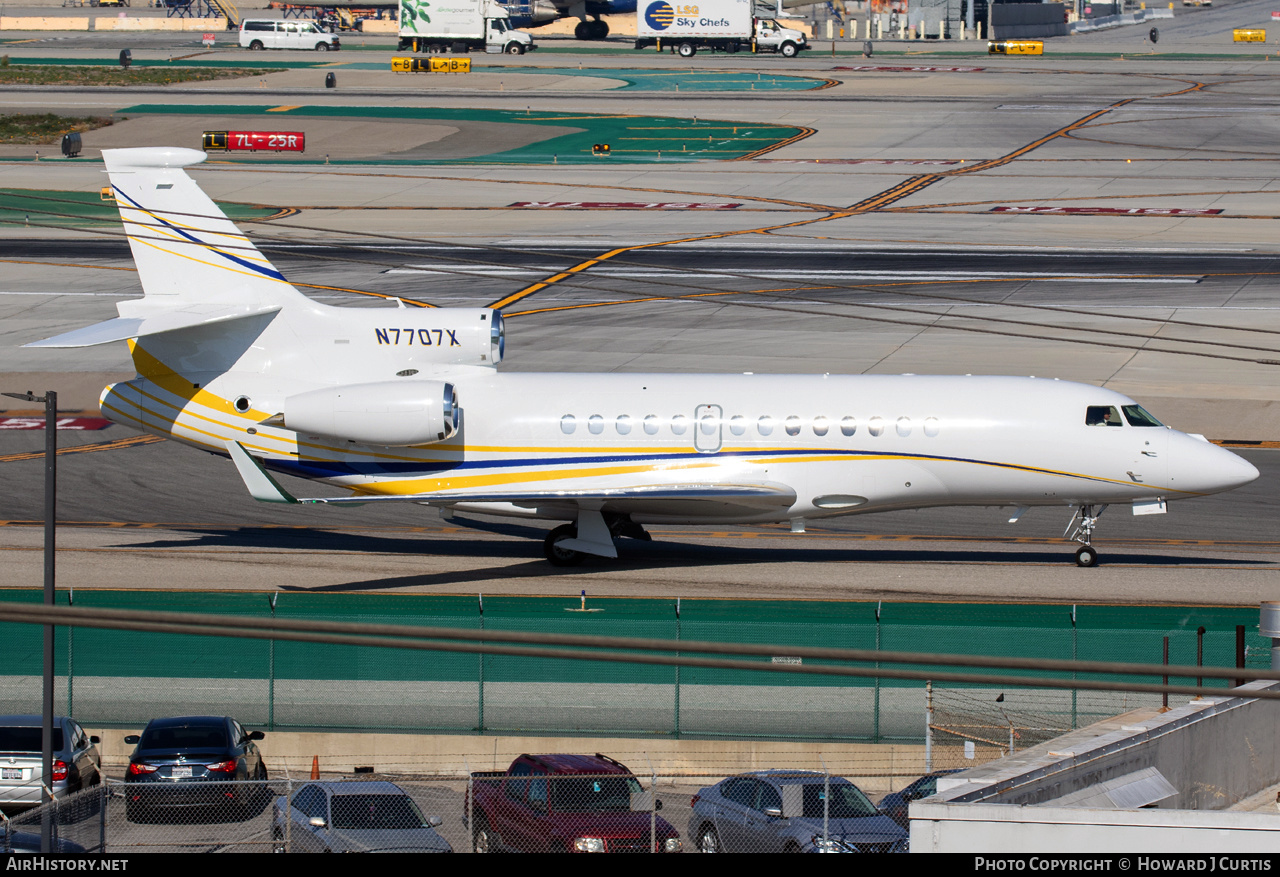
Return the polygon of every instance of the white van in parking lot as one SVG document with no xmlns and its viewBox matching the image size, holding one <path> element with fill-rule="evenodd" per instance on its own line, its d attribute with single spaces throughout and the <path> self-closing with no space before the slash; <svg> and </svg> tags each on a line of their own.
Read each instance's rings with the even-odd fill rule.
<svg viewBox="0 0 1280 877">
<path fill-rule="evenodd" d="M 313 49 L 320 52 L 341 49 L 338 36 L 321 31 L 314 22 L 302 20 L 287 21 L 272 19 L 245 19 L 241 23 L 239 45 L 253 50 L 274 49 Z"/>
</svg>

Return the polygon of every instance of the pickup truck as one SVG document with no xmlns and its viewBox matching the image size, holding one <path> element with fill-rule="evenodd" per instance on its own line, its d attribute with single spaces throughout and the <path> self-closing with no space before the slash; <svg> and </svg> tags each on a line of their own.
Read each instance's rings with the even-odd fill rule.
<svg viewBox="0 0 1280 877">
<path fill-rule="evenodd" d="M 565 754 L 539 755 L 520 755 L 505 771 L 472 773 L 463 819 L 470 825 L 474 852 L 649 852 L 653 843 L 660 852 L 680 852 L 683 846 L 675 827 L 654 812 L 662 807 L 622 763 L 601 754 L 592 756 Z"/>
</svg>

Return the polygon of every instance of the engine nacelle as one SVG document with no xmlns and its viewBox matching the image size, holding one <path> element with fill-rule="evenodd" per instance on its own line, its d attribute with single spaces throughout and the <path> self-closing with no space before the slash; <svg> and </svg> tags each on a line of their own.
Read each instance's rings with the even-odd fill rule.
<svg viewBox="0 0 1280 877">
<path fill-rule="evenodd" d="M 283 425 L 290 430 L 339 438 L 364 444 L 384 446 L 412 446 L 443 441 L 455 435 L 460 424 L 455 387 L 448 382 L 429 380 L 405 381 L 366 383 L 313 390 L 287 397 L 282 412 Z"/>
</svg>

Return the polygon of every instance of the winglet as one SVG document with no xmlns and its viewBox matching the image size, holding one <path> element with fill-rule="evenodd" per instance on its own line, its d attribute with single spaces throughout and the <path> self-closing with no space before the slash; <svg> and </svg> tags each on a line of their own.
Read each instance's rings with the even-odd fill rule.
<svg viewBox="0 0 1280 877">
<path fill-rule="evenodd" d="M 228 441 L 225 446 L 251 495 L 257 500 L 263 502 L 295 504 L 300 502 L 281 487 L 256 459 L 251 456 L 237 441 Z"/>
</svg>

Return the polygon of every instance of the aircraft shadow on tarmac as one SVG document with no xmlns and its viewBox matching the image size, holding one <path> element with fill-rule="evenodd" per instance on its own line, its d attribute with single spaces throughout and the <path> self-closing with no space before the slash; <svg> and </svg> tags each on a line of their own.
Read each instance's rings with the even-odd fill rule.
<svg viewBox="0 0 1280 877">
<path fill-rule="evenodd" d="M 588 558 L 578 567 L 552 567 L 541 555 L 541 541 L 547 531 L 518 524 L 466 521 L 466 528 L 512 537 L 511 541 L 470 538 L 465 532 L 437 534 L 422 538 L 338 532 L 323 529 L 258 527 L 228 528 L 187 527 L 180 532 L 200 535 L 195 539 L 165 539 L 123 546 L 137 549 L 178 548 L 197 550 L 236 548 L 335 552 L 395 556 L 422 556 L 426 564 L 432 556 L 502 560 L 529 558 L 525 563 L 399 575 L 312 587 L 282 586 L 282 590 L 322 592 L 350 592 L 421 588 L 441 589 L 502 579 L 541 578 L 673 569 L 706 568 L 760 563 L 817 564 L 823 563 L 1071 566 L 1072 544 L 979 548 L 921 546 L 828 548 L 799 545 L 787 548 L 770 545 L 706 545 L 672 541 L 646 542 L 621 538 L 618 559 Z M 1146 567 L 1259 567 L 1258 559 L 1176 555 L 1157 551 L 1143 552 L 1102 544 L 1103 566 Z"/>
</svg>

